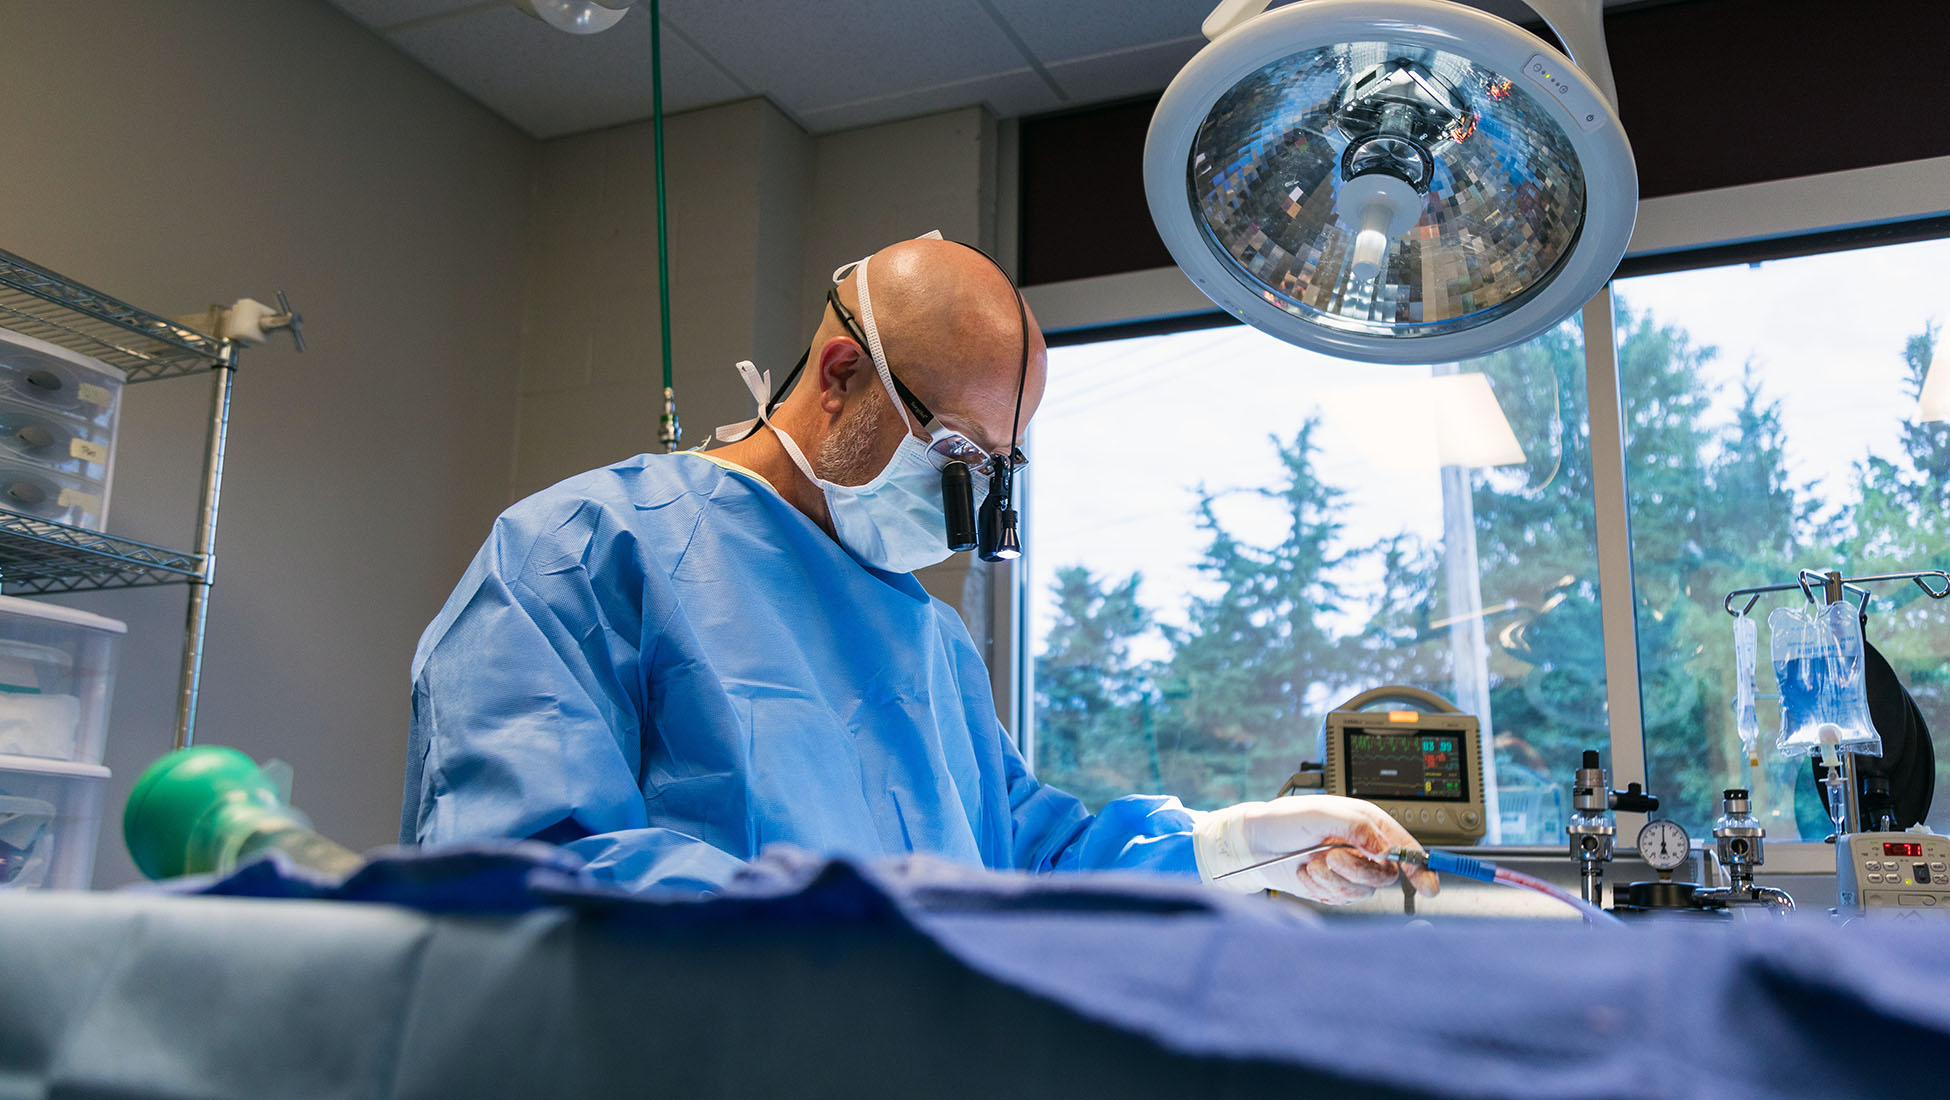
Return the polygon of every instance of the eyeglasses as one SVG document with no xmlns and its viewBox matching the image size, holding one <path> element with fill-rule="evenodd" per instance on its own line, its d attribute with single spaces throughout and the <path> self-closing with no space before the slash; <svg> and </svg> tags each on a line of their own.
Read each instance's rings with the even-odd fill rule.
<svg viewBox="0 0 1950 1100">
<path fill-rule="evenodd" d="M 950 463 L 959 462 L 969 467 L 971 473 L 985 477 L 993 476 L 1003 458 L 1001 454 L 992 454 L 966 437 L 947 428 L 935 428 L 928 451 L 930 460 L 937 470 L 945 470 Z M 1008 456 L 1008 465 L 1014 470 L 1020 470 L 1028 465 L 1028 458 L 1018 446 Z"/>
</svg>

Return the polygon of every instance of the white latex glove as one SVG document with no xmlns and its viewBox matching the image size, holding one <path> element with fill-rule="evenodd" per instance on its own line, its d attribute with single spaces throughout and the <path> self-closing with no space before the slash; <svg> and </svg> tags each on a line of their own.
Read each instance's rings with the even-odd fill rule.
<svg viewBox="0 0 1950 1100">
<path fill-rule="evenodd" d="M 1194 827 L 1194 850 L 1201 880 L 1245 893 L 1271 889 L 1330 904 L 1346 904 L 1370 897 L 1376 889 L 1398 883 L 1398 865 L 1388 854 L 1401 849 L 1423 851 L 1405 828 L 1371 802 L 1326 794 L 1282 797 L 1270 802 L 1244 802 L 1209 813 Z M 1359 849 L 1336 849 L 1219 879 L 1220 875 L 1290 852 L 1329 842 L 1345 842 Z M 1419 894 L 1432 897 L 1440 890 L 1435 873 L 1423 869 L 1410 876 Z"/>
</svg>

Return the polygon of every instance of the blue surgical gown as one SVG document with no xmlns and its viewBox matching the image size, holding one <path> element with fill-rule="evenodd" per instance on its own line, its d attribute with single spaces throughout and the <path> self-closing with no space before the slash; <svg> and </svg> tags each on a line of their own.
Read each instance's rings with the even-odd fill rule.
<svg viewBox="0 0 1950 1100">
<path fill-rule="evenodd" d="M 1126 796 L 1093 815 L 1074 797 L 1036 781 L 996 717 L 987 672 L 959 616 L 911 577 L 867 569 L 762 480 L 695 455 L 644 455 L 565 481 L 508 509 L 419 643 L 413 662 L 413 715 L 402 816 L 402 841 L 429 844 L 487 838 L 541 838 L 582 854 L 597 877 L 634 890 L 655 886 L 706 889 L 723 883 L 764 846 L 781 841 L 820 853 L 868 858 L 921 851 L 999 870 L 1141 869 L 1194 875 L 1191 829 L 1197 815 L 1169 797 Z"/>
</svg>

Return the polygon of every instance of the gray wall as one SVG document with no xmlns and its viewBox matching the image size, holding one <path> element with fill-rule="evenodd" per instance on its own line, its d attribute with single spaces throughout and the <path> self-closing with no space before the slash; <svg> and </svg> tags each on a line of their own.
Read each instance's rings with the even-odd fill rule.
<svg viewBox="0 0 1950 1100">
<path fill-rule="evenodd" d="M 980 107 L 814 137 L 807 135 L 769 103 L 756 99 L 674 116 L 667 126 L 674 375 L 686 447 L 700 443 L 714 426 L 752 416 L 752 402 L 731 365 L 749 358 L 780 381 L 806 346 L 834 268 L 888 244 L 938 228 L 947 236 L 994 249 L 998 186 L 997 125 Z M 524 317 L 521 425 L 513 488 L 519 497 L 586 469 L 655 449 L 661 389 L 657 351 L 654 207 L 650 126 L 639 124 L 544 142 L 539 151 L 540 200 L 533 215 Z M 959 555 L 921 575 L 931 591 L 959 607 L 979 640 L 988 645 L 1001 572 Z"/>
<path fill-rule="evenodd" d="M 534 144 L 318 0 L 97 1 L 0 4 L 0 246 L 159 313 L 184 314 L 284 287 L 309 320 L 309 353 L 296 356 L 284 339 L 245 354 L 236 387 L 198 739 L 293 763 L 297 800 L 325 832 L 364 847 L 395 836 L 408 705 L 407 666 L 414 643 L 508 495 L 516 417 L 524 237 Z M 64 597 L 64 601 L 129 622 L 106 762 L 114 770 L 95 881 L 110 886 L 135 877 L 119 839 L 119 808 L 138 769 L 169 748 L 185 591 L 177 587 Z M 127 389 L 109 528 L 135 538 L 189 546 L 209 389 L 202 379 L 172 379 Z"/>
<path fill-rule="evenodd" d="M 762 98 L 673 116 L 667 125 L 673 363 L 685 445 L 694 447 L 717 425 L 751 416 L 752 403 L 731 365 L 749 358 L 780 380 L 806 346 L 834 267 L 895 241 L 934 229 L 989 248 L 993 242 L 995 124 L 977 107 L 813 138 Z M 513 487 L 517 498 L 591 467 L 654 449 L 661 402 L 651 127 L 646 122 L 549 141 L 538 146 L 537 201 L 532 214 L 523 316 L 521 428 Z"/>
<path fill-rule="evenodd" d="M 283 339 L 246 353 L 236 386 L 198 739 L 294 764 L 297 801 L 323 831 L 357 847 L 388 843 L 396 833 L 412 647 L 502 506 L 572 473 L 655 448 L 660 402 L 651 131 L 647 123 L 535 144 L 317 0 L 104 0 L 92 4 L 0 5 L 0 91 L 14 109 L 0 115 L 0 246 L 159 313 L 182 314 L 285 288 L 309 320 L 310 353 L 299 357 Z M 672 117 L 667 127 L 676 382 L 687 445 L 751 409 L 730 364 L 747 357 L 782 375 L 804 347 L 833 266 L 927 229 L 994 247 L 998 128 L 979 107 L 813 138 L 762 99 Z M 169 747 L 186 592 L 167 587 L 58 598 L 129 622 L 106 761 L 113 770 L 95 879 L 103 887 L 135 878 L 119 838 L 119 809 L 138 770 Z M 133 386 L 126 392 L 110 529 L 133 538 L 189 546 L 210 388 L 199 378 Z M 924 576 L 985 638 L 995 585 L 963 555 Z"/>
<path fill-rule="evenodd" d="M 657 422 L 662 405 L 652 128 L 641 124 L 548 141 L 538 146 L 537 193 L 533 210 L 524 297 L 520 428 L 512 489 L 518 499 L 575 473 L 657 448 Z M 714 425 L 751 415 L 731 365 L 746 357 L 772 368 L 798 337 L 800 240 L 805 212 L 798 199 L 808 175 L 811 140 L 766 101 L 756 99 L 673 117 L 666 126 L 672 278 L 673 356 L 686 444 L 696 444 Z"/>
</svg>

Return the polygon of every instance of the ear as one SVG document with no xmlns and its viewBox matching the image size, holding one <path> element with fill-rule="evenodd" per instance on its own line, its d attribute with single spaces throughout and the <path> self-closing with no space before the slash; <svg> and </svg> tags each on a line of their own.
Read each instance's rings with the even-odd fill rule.
<svg viewBox="0 0 1950 1100">
<path fill-rule="evenodd" d="M 878 379 L 865 351 L 849 337 L 836 336 L 828 339 L 818 348 L 816 378 L 820 408 L 830 415 L 838 415 L 847 401 L 865 381 Z"/>
</svg>

